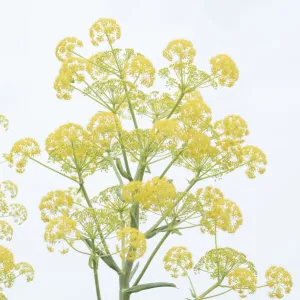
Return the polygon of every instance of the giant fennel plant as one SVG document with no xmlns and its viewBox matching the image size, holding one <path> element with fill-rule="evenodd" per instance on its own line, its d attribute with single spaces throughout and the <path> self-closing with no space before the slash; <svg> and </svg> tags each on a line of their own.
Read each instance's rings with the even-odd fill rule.
<svg viewBox="0 0 300 300">
<path fill-rule="evenodd" d="M 97 299 L 101 299 L 101 281 L 98 276 L 98 267 L 101 263 L 114 271 L 119 279 L 119 300 L 129 300 L 132 294 L 155 288 L 176 286 L 169 282 L 144 283 L 143 278 L 154 258 L 164 242 L 171 234 L 181 234 L 190 228 L 199 227 L 202 234 L 209 234 L 217 242 L 217 231 L 234 233 L 243 222 L 242 214 L 237 204 L 227 199 L 219 189 L 211 186 L 204 186 L 204 179 L 218 179 L 242 167 L 249 179 L 265 172 L 266 156 L 259 148 L 245 143 L 248 132 L 246 121 L 237 115 L 230 115 L 221 120 L 213 121 L 211 110 L 202 97 L 199 90 L 206 87 L 232 87 L 238 79 L 239 71 L 234 61 L 227 54 L 219 54 L 210 59 L 211 70 L 207 73 L 194 64 L 196 52 L 191 41 L 180 39 L 171 41 L 162 52 L 169 65 L 158 71 L 158 76 L 165 82 L 166 90 L 162 92 L 150 90 L 156 77 L 156 69 L 145 56 L 130 49 L 120 49 L 116 45 L 121 33 L 119 25 L 113 19 L 98 19 L 90 29 L 91 44 L 101 49 L 89 58 L 81 54 L 82 41 L 74 37 L 66 37 L 56 47 L 56 56 L 62 64 L 54 84 L 58 99 L 70 100 L 74 94 L 81 94 L 99 104 L 99 109 L 85 126 L 73 123 L 61 125 L 47 137 L 44 147 L 50 158 L 46 164 L 37 159 L 41 151 L 37 142 L 29 137 L 17 141 L 5 158 L 19 173 L 23 173 L 28 162 L 33 161 L 69 179 L 73 184 L 69 189 L 51 191 L 43 197 L 40 203 L 41 218 L 46 225 L 44 238 L 51 252 L 58 248 L 64 255 L 71 249 L 87 256 L 94 275 Z M 195 264 L 189 250 L 183 246 L 172 247 L 165 255 L 163 264 L 172 277 L 184 276 L 191 284 L 191 299 L 208 299 L 234 291 L 242 297 L 252 294 L 259 288 L 268 287 L 270 298 L 280 298 L 291 291 L 292 281 L 290 274 L 282 267 L 272 266 L 265 272 L 266 282 L 258 284 L 255 265 L 242 253 L 229 247 L 221 248 L 215 242 L 215 248 L 209 251 Z M 95 173 L 102 172 L 104 181 L 110 171 L 115 174 L 118 183 L 92 196 L 87 190 L 85 181 Z M 177 190 L 171 171 L 174 166 L 188 170 L 190 175 L 185 190 Z M 188 273 L 193 271 L 198 274 L 208 273 L 214 284 L 206 290 L 199 291 Z M 152 253 L 146 251 L 147 244 L 157 242 Z M 138 260 L 143 256 L 147 257 L 145 265 L 139 266 Z M 127 126 L 125 120 L 132 122 L 132 127 Z M 201 183 L 196 191 L 191 190 Z"/>
<path fill-rule="evenodd" d="M 6 180 L 0 183 L 0 241 L 11 241 L 13 234 L 13 228 L 9 221 L 11 221 L 19 225 L 23 223 L 27 218 L 27 213 L 26 209 L 23 205 L 16 203 L 11 203 L 17 196 L 18 192 L 18 188 L 11 180 Z M 34 271 L 31 265 L 25 262 L 17 263 L 16 264 L 13 253 L 9 249 L 2 245 L 0 245 L 0 300 L 5 300 L 7 299 L 3 292 L 4 289 L 12 287 L 16 279 L 21 276 L 24 276 L 28 282 L 33 280 L 34 276 Z M 6 117 L 0 114 L 0 126 L 7 130 L 8 128 L 8 121 Z M 4 162 L 0 162 L 1 165 Z"/>
</svg>

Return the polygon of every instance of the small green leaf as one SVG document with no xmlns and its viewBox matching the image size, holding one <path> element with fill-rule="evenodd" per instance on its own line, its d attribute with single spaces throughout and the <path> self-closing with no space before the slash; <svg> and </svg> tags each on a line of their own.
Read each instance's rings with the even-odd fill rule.
<svg viewBox="0 0 300 300">
<path fill-rule="evenodd" d="M 177 288 L 175 284 L 171 283 L 163 282 L 159 282 L 155 283 L 149 283 L 145 284 L 137 285 L 133 287 L 126 289 L 124 292 L 131 294 L 132 293 L 137 293 L 144 290 L 156 288 L 163 287 L 170 287 Z"/>
</svg>

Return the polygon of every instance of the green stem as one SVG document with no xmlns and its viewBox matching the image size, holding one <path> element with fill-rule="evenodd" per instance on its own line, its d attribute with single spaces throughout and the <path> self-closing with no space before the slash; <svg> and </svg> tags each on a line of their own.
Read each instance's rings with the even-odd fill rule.
<svg viewBox="0 0 300 300">
<path fill-rule="evenodd" d="M 194 295 L 196 295 L 197 294 L 195 288 L 189 275 L 187 273 L 187 277 L 189 281 L 191 287 Z"/>
<path fill-rule="evenodd" d="M 181 90 L 181 93 L 175 105 L 169 114 L 166 119 L 169 119 L 172 115 L 180 103 L 184 95 L 184 94 Z"/>
<path fill-rule="evenodd" d="M 100 288 L 99 285 L 98 268 L 98 264 L 95 258 L 93 258 L 93 269 L 95 285 L 97 297 L 97 300 L 101 300 Z M 95 249 L 94 240 L 92 240 L 92 248 L 93 254 L 95 257 Z"/>
<path fill-rule="evenodd" d="M 64 174 L 63 173 L 56 170 L 46 165 L 35 159 L 31 157 L 28 158 L 30 159 L 41 165 L 46 168 L 56 173 L 69 179 L 76 182 L 76 183 L 80 183 L 77 180 Z"/>
<path fill-rule="evenodd" d="M 137 134 L 139 142 L 141 149 L 143 148 L 142 140 L 138 131 L 138 124 L 135 115 L 132 105 L 132 104 L 128 95 L 128 91 L 126 85 L 126 83 L 122 82 L 123 84 L 124 89 L 125 93 L 125 97 L 126 97 L 129 109 L 134 125 L 135 129 L 137 130 Z M 117 66 L 119 72 L 119 76 L 122 81 L 123 77 L 121 67 L 117 58 L 111 42 L 109 41 L 110 48 Z"/>
<path fill-rule="evenodd" d="M 233 290 L 231 288 L 221 293 L 210 296 L 204 298 L 202 299 L 207 299 L 216 297 L 227 293 Z"/>
<path fill-rule="evenodd" d="M 135 281 L 133 285 L 134 286 L 136 286 L 140 281 L 147 270 L 154 257 L 164 242 L 168 237 L 170 235 L 171 231 L 167 231 L 154 250 L 150 256 L 144 267 L 139 275 Z"/>
<path fill-rule="evenodd" d="M 214 290 L 219 287 L 223 280 L 224 280 L 225 276 L 222 277 L 222 278 L 203 293 L 197 298 L 201 299 L 205 299 L 204 297 Z"/>
<path fill-rule="evenodd" d="M 119 182 L 122 187 L 123 185 L 123 181 L 115 164 L 114 163 L 113 159 L 111 158 L 109 158 L 110 163 L 116 175 L 116 178 L 117 176 Z"/>
<path fill-rule="evenodd" d="M 182 150 L 178 152 L 178 153 L 172 160 L 168 165 L 165 170 L 164 170 L 160 176 L 160 178 L 164 178 L 163 177 L 175 162 L 177 160 L 184 150 L 183 148 Z"/>
<path fill-rule="evenodd" d="M 174 205 L 171 209 L 167 210 L 165 214 L 152 226 L 149 230 L 147 230 L 146 234 L 154 230 L 165 220 L 168 215 L 179 203 L 190 190 L 197 182 L 198 180 L 198 174 L 194 179 L 190 181 L 190 184 L 182 194 L 180 198 L 176 201 Z"/>
</svg>

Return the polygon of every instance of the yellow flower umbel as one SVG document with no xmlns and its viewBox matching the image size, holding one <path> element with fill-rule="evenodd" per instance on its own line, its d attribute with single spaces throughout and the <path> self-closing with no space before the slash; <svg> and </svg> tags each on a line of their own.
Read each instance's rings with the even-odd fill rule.
<svg viewBox="0 0 300 300">
<path fill-rule="evenodd" d="M 122 259 L 126 259 L 130 261 L 133 261 L 143 256 L 146 250 L 146 240 L 144 234 L 140 232 L 135 228 L 129 228 L 127 227 L 122 229 L 117 233 L 117 237 L 119 241 L 124 241 L 118 245 L 117 246 L 117 251 L 120 252 L 120 255 Z"/>
<path fill-rule="evenodd" d="M 200 205 L 201 218 L 200 225 L 202 232 L 208 232 L 211 234 L 215 234 L 217 228 L 230 233 L 233 233 L 239 228 L 243 221 L 241 212 L 238 206 L 234 202 L 225 199 L 221 191 L 216 188 L 208 187 L 204 189 L 199 189 L 197 192 L 197 198 Z"/>
<path fill-rule="evenodd" d="M 281 267 L 272 266 L 266 271 L 265 276 L 267 281 L 266 282 L 267 286 L 271 288 L 271 290 L 269 293 L 270 298 L 278 298 L 278 299 L 282 298 L 285 294 L 289 294 L 291 290 L 293 284 L 291 274 L 283 268 Z"/>
<path fill-rule="evenodd" d="M 233 290 L 238 292 L 241 298 L 246 298 L 247 294 L 245 293 L 253 294 L 256 290 L 257 278 L 256 274 L 252 271 L 248 269 L 244 268 L 236 268 L 236 269 L 228 274 L 228 283 L 229 285 Z"/>
<path fill-rule="evenodd" d="M 187 100 L 180 108 L 178 118 L 183 124 L 185 131 L 194 130 L 198 131 L 203 132 L 209 127 L 212 117 L 211 116 L 211 110 L 203 100 L 201 96 L 199 91 L 195 91 L 187 95 L 188 97 L 184 98 Z"/>
<path fill-rule="evenodd" d="M 174 203 L 174 200 L 176 196 L 176 190 L 174 185 L 166 178 L 161 179 L 158 177 L 154 177 L 154 178 L 146 182 L 143 186 L 141 190 L 141 199 L 140 201 L 143 208 L 147 210 L 151 210 L 159 212 L 167 209 L 172 207 Z"/>
<path fill-rule="evenodd" d="M 209 81 L 209 75 L 202 71 L 197 68 L 193 63 L 196 52 L 193 46 L 192 42 L 182 39 L 177 39 L 179 40 L 174 40 L 169 43 L 163 52 L 163 56 L 171 63 L 168 68 L 164 68 L 159 71 L 159 75 L 167 81 L 167 86 L 171 88 L 177 87 L 181 92 L 181 96 L 185 92 L 191 92 L 198 88 L 202 86 L 204 87 Z"/>
<path fill-rule="evenodd" d="M 4 130 L 7 130 L 8 128 L 9 121 L 8 120 L 5 116 L 0 114 L 0 125 L 3 126 Z"/>
<path fill-rule="evenodd" d="M 82 126 L 73 123 L 69 123 L 59 127 L 59 128 L 49 135 L 46 141 L 46 150 L 51 161 L 61 164 L 62 170 L 70 174 L 77 174 L 74 176 L 86 176 L 95 172 L 98 163 L 103 151 L 100 151 L 94 147 L 90 133 L 85 130 Z"/>
<path fill-rule="evenodd" d="M 228 55 L 224 54 L 220 54 L 210 59 L 210 62 L 211 66 L 211 70 L 215 80 L 222 86 L 226 86 L 229 87 L 233 86 L 236 81 L 238 80 L 239 76 L 239 72 L 237 67 L 235 63 Z"/>
<path fill-rule="evenodd" d="M 53 219 L 47 224 L 46 229 L 44 234 L 44 238 L 48 245 L 48 251 L 54 251 L 54 247 L 58 242 L 62 246 L 61 253 L 64 254 L 68 253 L 69 250 L 68 245 L 73 245 L 75 241 L 80 240 L 80 234 L 76 227 L 76 221 L 73 220 L 65 216 L 60 216 L 59 218 Z"/>
<path fill-rule="evenodd" d="M 131 182 L 125 185 L 122 190 L 122 198 L 125 202 L 130 203 L 139 203 L 142 201 L 142 197 L 141 192 L 143 184 L 139 181 L 131 181 Z"/>
<path fill-rule="evenodd" d="M 14 283 L 16 278 L 20 276 L 25 276 L 27 282 L 33 281 L 34 277 L 34 271 L 31 265 L 27 263 L 23 262 L 19 263 L 15 263 L 14 256 L 11 251 L 4 247 L 0 245 L 0 276 L 1 280 L 0 285 L 0 299 L 7 300 L 3 293 L 3 289 L 12 287 Z"/>
<path fill-rule="evenodd" d="M 189 270 L 193 268 L 192 254 L 188 251 L 186 247 L 179 246 L 171 248 L 164 257 L 164 267 L 166 271 L 170 272 L 171 276 L 175 278 L 179 277 L 180 276 L 186 276 L 188 271 Z"/>
<path fill-rule="evenodd" d="M 73 205 L 73 198 L 69 192 L 67 191 L 59 190 L 55 190 L 57 191 L 52 191 L 42 198 L 42 199 L 39 206 L 41 213 L 41 219 L 46 223 L 53 219 L 54 219 L 60 216 L 64 216 L 69 217 L 71 213 L 71 209 Z"/>
<path fill-rule="evenodd" d="M 59 42 L 59 43 L 56 48 L 56 57 L 62 62 L 71 57 L 74 56 L 74 49 L 77 47 L 83 47 L 83 42 L 74 37 L 68 37 Z"/>
<path fill-rule="evenodd" d="M 13 229 L 11 225 L 7 222 L 7 218 L 11 218 L 15 223 L 19 225 L 23 223 L 27 218 L 27 213 L 26 208 L 22 205 L 16 203 L 8 204 L 7 201 L 16 198 L 18 190 L 17 186 L 11 181 L 7 180 L 8 181 L 3 181 L 0 185 L 0 218 L 4 218 L 6 220 L 0 220 L 0 239 L 11 240 L 13 233 Z"/>
<path fill-rule="evenodd" d="M 245 268 L 251 271 L 256 274 L 255 268 L 252 262 L 251 262 L 246 259 L 246 255 L 233 249 L 229 248 L 218 248 L 209 251 L 201 258 L 195 266 L 194 269 L 196 273 L 199 273 L 204 270 L 204 271 L 209 273 L 211 278 L 214 279 L 222 277 L 224 278 L 233 271 L 238 268 Z"/>
<path fill-rule="evenodd" d="M 167 46 L 163 52 L 163 56 L 172 62 L 179 62 L 185 64 L 191 64 L 193 61 L 196 54 L 196 51 L 193 46 L 192 42 L 182 39 L 178 39 L 170 42 Z"/>
<path fill-rule="evenodd" d="M 253 146 L 245 146 L 242 150 L 243 160 L 247 162 L 246 165 L 246 175 L 250 178 L 255 178 L 257 174 L 262 174 L 266 171 L 265 166 L 267 163 L 267 161 L 265 153 L 257 147 Z"/>
<path fill-rule="evenodd" d="M 13 146 L 9 154 L 4 154 L 4 158 L 10 163 L 11 168 L 14 164 L 16 167 L 16 171 L 19 173 L 23 173 L 27 164 L 29 159 L 35 157 L 35 156 L 40 154 L 40 149 L 38 143 L 33 139 L 28 137 L 20 140 L 16 142 Z"/>
<path fill-rule="evenodd" d="M 75 88 L 75 84 L 85 82 L 86 78 L 87 61 L 83 59 L 75 57 L 70 57 L 64 61 L 59 72 L 59 74 L 56 79 L 54 84 L 54 88 L 57 93 L 57 98 L 65 100 L 71 100 L 71 94 Z"/>
<path fill-rule="evenodd" d="M 94 147 L 99 149 L 99 152 L 105 152 L 109 155 L 113 156 L 118 155 L 119 148 L 119 144 L 117 143 L 118 137 L 122 129 L 121 124 L 119 120 L 115 114 L 111 112 L 99 112 L 92 117 L 87 127 L 87 129 L 92 138 L 93 144 Z"/>
<path fill-rule="evenodd" d="M 140 54 L 137 54 L 129 61 L 127 65 L 125 65 L 125 71 L 131 78 L 130 82 L 131 81 L 135 83 L 140 83 L 142 86 L 151 87 L 153 84 L 155 76 L 155 69 L 150 61 L 144 56 Z"/>
<path fill-rule="evenodd" d="M 109 43 L 113 43 L 120 38 L 121 34 L 120 28 L 116 21 L 112 19 L 106 19 L 103 18 L 99 19 L 94 23 L 90 29 L 90 35 L 91 41 L 94 46 L 96 46 L 105 41 L 108 41 Z"/>
</svg>

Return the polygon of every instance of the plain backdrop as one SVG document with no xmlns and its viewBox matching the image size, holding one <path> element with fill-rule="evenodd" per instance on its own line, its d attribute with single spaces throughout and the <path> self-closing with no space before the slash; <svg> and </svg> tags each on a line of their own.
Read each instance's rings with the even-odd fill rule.
<svg viewBox="0 0 300 300">
<path fill-rule="evenodd" d="M 86 46 L 82 53 L 92 53 L 101 49 L 94 49 L 89 42 L 88 29 L 99 18 L 115 18 L 122 28 L 122 39 L 116 44 L 121 47 L 131 47 L 142 53 L 152 61 L 157 69 L 167 66 L 161 52 L 170 40 L 183 37 L 192 41 L 197 50 L 196 63 L 205 70 L 209 70 L 209 58 L 220 53 L 227 53 L 235 60 L 240 70 L 240 79 L 233 88 L 208 89 L 202 90 L 203 97 L 212 109 L 215 120 L 230 114 L 238 114 L 247 120 L 250 130 L 249 143 L 257 145 L 264 150 L 268 158 L 267 172 L 253 180 L 248 179 L 242 170 L 235 172 L 216 182 L 210 181 L 199 183 L 195 189 L 210 184 L 220 188 L 227 198 L 238 203 L 244 215 L 244 224 L 234 235 L 222 234 L 219 238 L 219 246 L 229 246 L 247 254 L 249 259 L 255 263 L 259 274 L 259 281 L 263 282 L 265 270 L 272 264 L 283 266 L 292 273 L 295 287 L 286 299 L 300 299 L 299 182 L 300 161 L 299 156 L 299 71 L 300 67 L 299 58 L 300 49 L 299 34 L 300 23 L 299 14 L 300 5 L 298 0 L 175 0 L 171 1 L 157 0 L 148 1 L 120 0 L 16 0 L 2 1 L 0 15 L 1 46 L 0 51 L 0 113 L 6 115 L 10 121 L 9 132 L 1 131 L 0 153 L 8 152 L 14 141 L 27 136 L 35 138 L 44 149 L 44 141 L 48 134 L 64 123 L 73 122 L 86 125 L 90 117 L 101 108 L 96 104 L 77 94 L 70 102 L 56 99 L 53 83 L 60 65 L 54 54 L 57 43 L 66 36 L 74 36 L 83 40 Z M 88 266 L 87 258 L 72 252 L 65 256 L 47 251 L 43 238 L 44 225 L 40 219 L 38 206 L 41 198 L 49 191 L 73 186 L 71 182 L 31 162 L 23 176 L 4 165 L 0 165 L 0 181 L 9 179 L 14 181 L 19 187 L 18 201 L 26 206 L 29 214 L 26 223 L 16 228 L 12 243 L 3 243 L 15 253 L 16 261 L 28 261 L 35 267 L 36 279 L 28 285 L 21 278 L 6 293 L 10 300 L 96 300 L 92 272 Z M 143 282 L 158 281 L 174 281 L 180 289 L 157 289 L 134 295 L 132 299 L 167 299 L 182 300 L 190 296 L 186 279 L 172 279 L 163 269 L 162 259 L 165 252 L 173 245 L 185 245 L 192 251 L 195 261 L 214 245 L 212 237 L 200 233 L 199 228 L 185 232 L 184 236 L 171 236 L 147 272 Z M 103 300 L 118 299 L 118 278 L 101 264 L 99 271 Z M 116 183 L 115 178 L 106 174 L 100 174 L 87 182 L 90 193 L 94 195 L 101 189 Z M 175 168 L 169 175 L 181 191 L 186 186 L 185 173 Z M 211 283 L 206 276 L 192 276 L 199 294 Z M 267 290 L 262 289 L 248 299 L 268 299 Z M 223 299 L 239 299 L 238 295 L 234 292 L 224 295 Z M 153 245 L 152 239 L 148 246 L 148 256 Z M 46 160 L 45 153 L 41 159 Z"/>
</svg>

